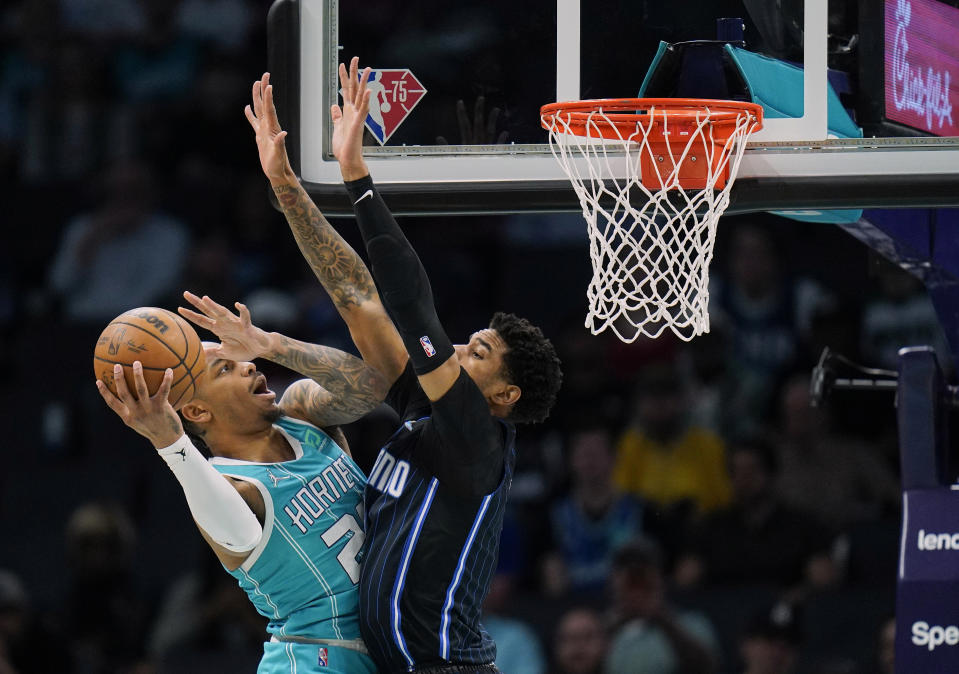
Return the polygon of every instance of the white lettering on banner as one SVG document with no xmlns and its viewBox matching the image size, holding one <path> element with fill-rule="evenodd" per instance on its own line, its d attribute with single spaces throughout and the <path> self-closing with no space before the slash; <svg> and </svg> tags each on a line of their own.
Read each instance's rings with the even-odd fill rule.
<svg viewBox="0 0 959 674">
<path fill-rule="evenodd" d="M 895 14 L 897 23 L 893 55 L 893 98 L 897 109 L 912 111 L 926 118 L 927 126 L 931 129 L 935 116 L 941 129 L 946 123 L 953 125 L 952 108 L 949 98 L 951 74 L 948 70 L 938 71 L 929 66 L 924 75 L 920 68 L 914 69 L 908 59 L 909 49 L 907 30 L 911 20 L 912 7 L 910 0 L 898 0 Z"/>
<path fill-rule="evenodd" d="M 927 533 L 921 528 L 918 533 L 918 549 L 923 551 L 944 550 L 959 550 L 959 533 Z"/>
<path fill-rule="evenodd" d="M 945 626 L 935 625 L 931 626 L 925 621 L 918 621 L 913 623 L 912 628 L 912 643 L 917 646 L 926 647 L 931 651 L 944 644 L 948 646 L 954 646 L 959 644 L 959 627 L 953 625 Z"/>
</svg>

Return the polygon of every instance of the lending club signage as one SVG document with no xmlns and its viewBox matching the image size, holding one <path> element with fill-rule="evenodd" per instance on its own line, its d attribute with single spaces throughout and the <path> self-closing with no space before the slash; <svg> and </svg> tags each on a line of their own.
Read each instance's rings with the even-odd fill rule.
<svg viewBox="0 0 959 674">
<path fill-rule="evenodd" d="M 885 0 L 885 115 L 888 119 L 941 136 L 959 136 L 959 109 L 954 116 L 953 103 L 959 102 L 959 10 L 936 0 Z"/>
<path fill-rule="evenodd" d="M 947 488 L 909 490 L 903 493 L 903 502 L 896 607 L 896 674 L 931 674 L 959 672 L 959 491 Z"/>
</svg>

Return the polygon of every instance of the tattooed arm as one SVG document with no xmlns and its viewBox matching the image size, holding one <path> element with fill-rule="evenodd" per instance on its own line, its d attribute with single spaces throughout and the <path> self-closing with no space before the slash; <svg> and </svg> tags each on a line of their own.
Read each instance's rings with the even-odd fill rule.
<svg viewBox="0 0 959 674">
<path fill-rule="evenodd" d="M 272 87 L 267 73 L 253 85 L 253 107 L 247 106 L 245 113 L 254 130 L 262 169 L 270 182 L 300 250 L 348 326 L 353 340 L 364 360 L 382 373 L 389 383 L 394 382 L 405 369 L 408 356 L 402 341 L 382 303 L 369 270 L 354 249 L 343 239 L 323 216 L 300 184 L 290 165 L 284 143 L 286 132 L 280 128 L 273 100 Z"/>
<path fill-rule="evenodd" d="M 235 314 L 206 296 L 202 298 L 185 291 L 183 296 L 197 311 L 179 307 L 179 313 L 197 325 L 213 332 L 222 341 L 213 350 L 214 355 L 232 361 L 250 361 L 262 357 L 309 378 L 295 383 L 285 393 L 279 404 L 283 412 L 322 427 L 352 422 L 372 410 L 382 402 L 389 388 L 387 381 L 379 372 L 357 357 L 334 348 L 299 341 L 275 332 L 269 333 L 254 325 L 247 307 L 237 301 Z"/>
<path fill-rule="evenodd" d="M 359 358 L 333 348 L 300 342 L 274 332 L 270 338 L 278 346 L 264 357 L 310 378 L 296 381 L 288 387 L 278 405 L 285 414 L 302 419 L 321 427 L 350 423 L 371 411 L 383 401 L 389 388 L 384 377 Z"/>
</svg>

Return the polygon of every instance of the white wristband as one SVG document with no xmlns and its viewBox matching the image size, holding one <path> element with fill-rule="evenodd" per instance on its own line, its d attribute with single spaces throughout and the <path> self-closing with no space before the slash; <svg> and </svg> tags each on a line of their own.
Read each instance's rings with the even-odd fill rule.
<svg viewBox="0 0 959 674">
<path fill-rule="evenodd" d="M 198 525 L 218 544 L 232 552 L 242 553 L 254 550 L 262 535 L 262 528 L 253 511 L 232 484 L 203 457 L 185 434 L 170 446 L 158 449 L 158 453 L 165 461 L 182 486 L 190 510 Z"/>
</svg>

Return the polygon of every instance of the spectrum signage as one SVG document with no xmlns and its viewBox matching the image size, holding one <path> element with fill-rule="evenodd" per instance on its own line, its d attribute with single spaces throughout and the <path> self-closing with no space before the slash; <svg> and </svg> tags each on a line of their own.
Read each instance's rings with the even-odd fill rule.
<svg viewBox="0 0 959 674">
<path fill-rule="evenodd" d="M 903 500 L 896 608 L 896 643 L 895 674 L 954 674 L 959 671 L 959 490 L 947 488 L 905 490 Z"/>
<path fill-rule="evenodd" d="M 959 136 L 959 108 L 953 113 L 953 105 L 959 103 L 959 10 L 935 0 L 885 0 L 885 118 L 940 136 Z"/>
</svg>

